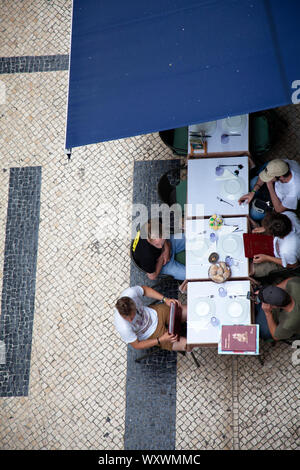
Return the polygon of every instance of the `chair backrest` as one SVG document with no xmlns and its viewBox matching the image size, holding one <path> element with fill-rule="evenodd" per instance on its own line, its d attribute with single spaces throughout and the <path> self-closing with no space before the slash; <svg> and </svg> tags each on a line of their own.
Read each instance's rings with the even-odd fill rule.
<svg viewBox="0 0 300 470">
<path fill-rule="evenodd" d="M 130 255 L 132 262 L 136 268 L 142 272 L 147 274 L 145 270 L 140 267 L 136 261 L 134 255 L 133 246 L 135 242 L 135 240 L 134 239 L 131 243 L 130 248 Z"/>
<path fill-rule="evenodd" d="M 163 174 L 159 180 L 157 188 L 158 194 L 161 201 L 170 206 L 176 202 L 176 187 L 172 185 L 171 184 L 169 180 L 167 173 Z"/>
<path fill-rule="evenodd" d="M 164 143 L 166 145 L 170 148 L 175 155 L 183 156 L 187 156 L 188 138 L 188 128 L 186 125 L 185 127 L 161 131 L 159 133 L 161 139 Z"/>
</svg>

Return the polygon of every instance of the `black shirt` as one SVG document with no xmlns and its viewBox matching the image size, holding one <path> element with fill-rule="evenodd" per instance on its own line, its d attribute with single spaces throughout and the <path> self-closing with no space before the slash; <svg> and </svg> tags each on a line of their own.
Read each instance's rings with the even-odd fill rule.
<svg viewBox="0 0 300 470">
<path fill-rule="evenodd" d="M 152 245 L 145 239 L 140 238 L 136 247 L 135 251 L 133 255 L 136 262 L 143 270 L 150 274 L 155 272 L 156 268 L 157 261 L 162 252 L 162 249 L 157 248 Z"/>
</svg>

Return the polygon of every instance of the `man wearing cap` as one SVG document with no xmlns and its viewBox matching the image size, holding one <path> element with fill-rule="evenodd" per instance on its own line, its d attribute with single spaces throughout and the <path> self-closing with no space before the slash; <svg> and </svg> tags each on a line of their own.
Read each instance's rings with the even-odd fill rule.
<svg viewBox="0 0 300 470">
<path fill-rule="evenodd" d="M 295 161 L 287 159 L 276 159 L 269 162 L 264 169 L 260 172 L 256 181 L 250 192 L 242 196 L 239 200 L 239 204 L 246 202 L 250 204 L 253 199 L 262 186 L 266 183 L 273 206 L 276 212 L 280 213 L 289 210 L 296 210 L 300 196 L 300 165 Z M 250 213 L 255 220 L 255 215 Z"/>
<path fill-rule="evenodd" d="M 276 286 L 269 286 L 261 288 L 258 292 L 258 297 L 261 303 L 256 306 L 256 321 L 260 326 L 260 335 L 262 339 L 268 339 L 281 340 L 291 338 L 300 334 L 300 277 L 292 277 L 281 282 Z"/>
</svg>

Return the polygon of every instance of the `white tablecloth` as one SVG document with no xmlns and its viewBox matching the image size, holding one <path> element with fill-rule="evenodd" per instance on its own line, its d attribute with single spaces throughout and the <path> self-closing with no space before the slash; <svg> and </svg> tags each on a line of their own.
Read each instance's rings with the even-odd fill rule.
<svg viewBox="0 0 300 470">
<path fill-rule="evenodd" d="M 239 197 L 248 192 L 249 185 L 248 156 L 240 157 L 226 157 L 190 159 L 188 162 L 187 205 L 187 217 L 203 216 L 210 216 L 213 214 L 227 215 L 231 216 L 236 215 L 247 215 L 249 210 L 248 205 L 239 205 L 238 202 Z M 223 167 L 224 173 L 218 177 L 215 169 L 221 165 L 237 165 L 240 164 L 244 166 L 241 170 L 236 166 L 229 166 Z M 233 174 L 235 170 L 239 171 L 238 177 Z"/>
<path fill-rule="evenodd" d="M 250 281 L 246 280 L 244 281 L 228 281 L 223 284 L 217 284 L 211 281 L 195 282 L 189 282 L 187 292 L 187 344 L 215 344 L 219 342 L 222 324 L 251 324 L 251 302 L 246 298 L 248 290 L 250 292 Z M 224 298 L 219 295 L 220 287 L 225 287 L 227 294 Z M 219 322 L 218 326 L 214 326 L 211 321 L 211 317 L 215 317 Z M 202 315 L 203 311 L 205 312 L 209 309 L 208 315 Z"/>
<path fill-rule="evenodd" d="M 226 256 L 231 256 L 233 263 L 231 267 L 231 278 L 238 277 L 248 277 L 248 258 L 244 257 L 243 233 L 247 233 L 247 217 L 237 217 L 235 218 L 229 217 L 223 219 L 223 224 L 221 228 L 216 231 L 212 230 L 209 226 L 209 219 L 187 219 L 185 224 L 186 244 L 186 279 L 208 279 L 208 270 L 211 265 L 208 260 L 209 255 L 213 252 L 218 252 L 220 261 L 225 261 Z M 216 237 L 216 242 L 210 241 L 210 233 L 214 233 Z M 238 231 L 233 231 L 237 228 Z M 232 252 L 231 247 L 234 249 Z"/>
</svg>

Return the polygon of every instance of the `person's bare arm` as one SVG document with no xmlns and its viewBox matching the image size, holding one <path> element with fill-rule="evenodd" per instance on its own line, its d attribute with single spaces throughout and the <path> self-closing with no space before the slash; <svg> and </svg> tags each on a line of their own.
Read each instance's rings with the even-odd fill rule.
<svg viewBox="0 0 300 470">
<path fill-rule="evenodd" d="M 163 252 L 159 257 L 156 264 L 156 268 L 154 273 L 147 273 L 147 277 L 151 280 L 155 280 L 159 274 L 164 264 L 164 259 Z"/>
<path fill-rule="evenodd" d="M 155 300 L 159 300 L 160 301 L 164 300 L 164 303 L 170 307 L 171 303 L 173 302 L 181 305 L 179 301 L 177 299 L 169 298 L 168 298 L 164 296 L 160 293 L 152 288 L 148 286 L 143 285 L 142 287 L 144 292 L 144 296 L 151 298 Z"/>
<path fill-rule="evenodd" d="M 253 260 L 254 263 L 258 264 L 264 262 L 273 262 L 282 267 L 283 267 L 282 260 L 281 258 L 274 257 L 269 255 L 261 254 L 257 254 L 259 255 L 254 255 Z M 293 268 L 297 267 L 298 263 L 297 262 L 294 264 L 287 264 L 286 268 Z"/>
<path fill-rule="evenodd" d="M 269 330 L 274 340 L 279 340 L 275 337 L 275 333 L 277 326 L 273 318 L 271 306 L 268 304 L 262 303 L 262 308 L 265 314 L 268 325 Z"/>
<path fill-rule="evenodd" d="M 239 205 L 240 204 L 246 201 L 249 205 L 255 195 L 255 191 L 256 193 L 264 183 L 258 176 L 258 179 L 255 185 L 252 190 L 248 193 L 242 196 L 241 197 L 238 201 Z"/>
<path fill-rule="evenodd" d="M 283 206 L 275 191 L 274 184 L 274 180 L 268 182 L 267 185 L 270 195 L 273 206 L 276 212 L 280 213 L 285 211 L 288 210 L 287 208 Z"/>
<path fill-rule="evenodd" d="M 178 339 L 177 335 L 172 335 L 168 333 L 168 331 L 158 338 L 149 339 L 141 341 L 137 340 L 129 344 L 136 350 L 147 349 L 155 346 L 159 346 L 169 342 L 172 343 L 176 342 Z"/>
<path fill-rule="evenodd" d="M 151 280 L 155 280 L 159 274 L 163 266 L 169 261 L 170 257 L 170 251 L 171 247 L 170 242 L 166 240 L 163 246 L 161 255 L 159 257 L 156 264 L 156 268 L 154 273 L 147 273 L 148 278 Z"/>
</svg>

